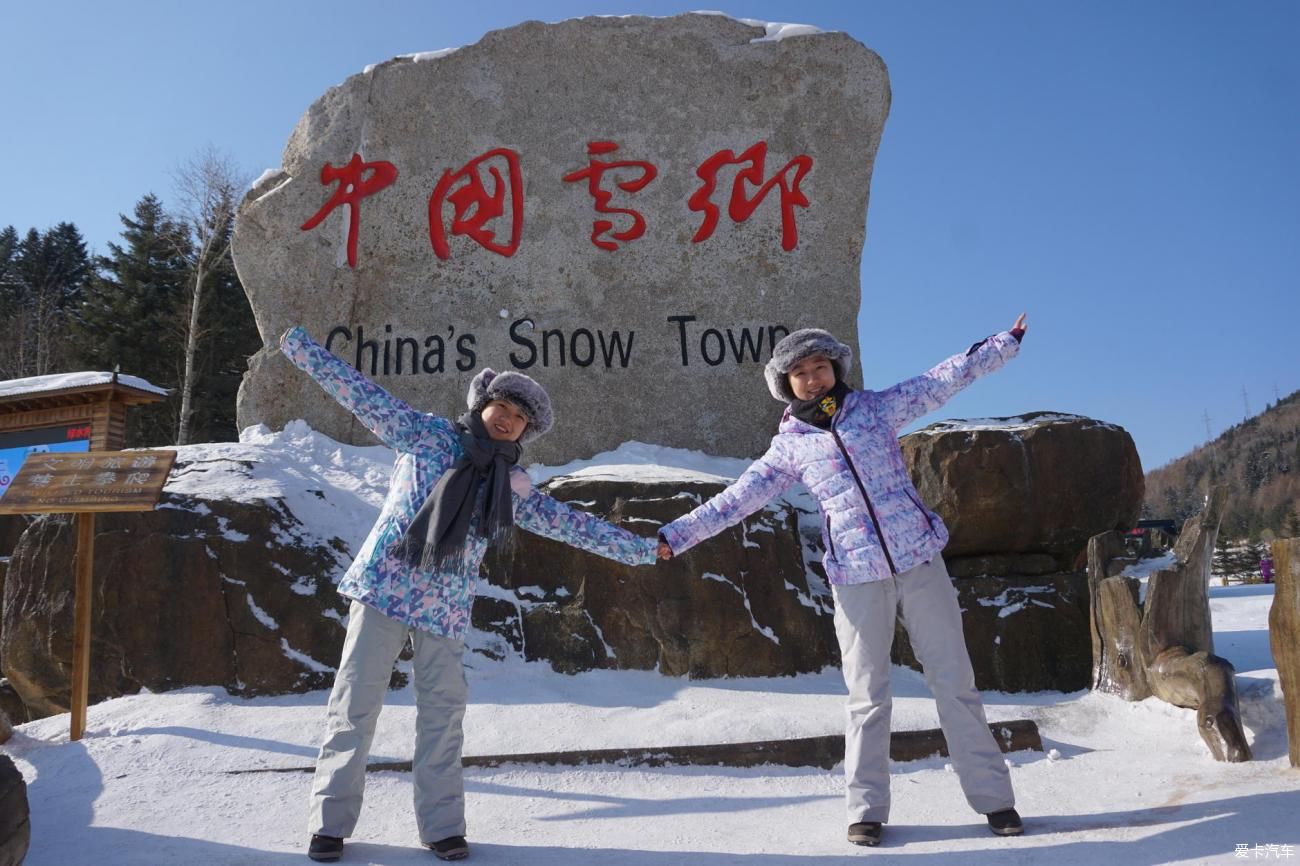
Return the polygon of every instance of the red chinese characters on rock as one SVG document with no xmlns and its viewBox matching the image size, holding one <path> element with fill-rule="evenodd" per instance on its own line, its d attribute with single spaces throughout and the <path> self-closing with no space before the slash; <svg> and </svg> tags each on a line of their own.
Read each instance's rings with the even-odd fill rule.
<svg viewBox="0 0 1300 866">
<path fill-rule="evenodd" d="M 640 177 L 615 183 L 618 188 L 629 193 L 634 193 L 644 188 L 658 176 L 657 168 L 649 162 L 630 160 L 606 161 L 593 158 L 617 150 L 619 145 L 611 141 L 590 141 L 588 145 L 588 155 L 592 157 L 587 167 L 564 176 L 563 181 L 571 183 L 587 179 L 588 191 L 594 200 L 597 212 L 604 214 L 623 214 L 632 218 L 632 225 L 620 232 L 612 232 L 614 222 L 607 220 L 595 220 L 590 238 L 593 244 L 599 248 L 611 251 L 618 250 L 618 244 L 601 236 L 609 232 L 616 241 L 631 241 L 644 235 L 646 227 L 645 219 L 638 211 L 624 208 L 609 207 L 613 194 L 601 188 L 602 175 L 608 170 L 633 168 L 640 169 Z"/>
<path fill-rule="evenodd" d="M 524 217 L 522 176 L 518 152 L 505 148 L 496 148 L 472 160 L 456 172 L 448 170 L 443 173 L 429 200 L 428 211 L 429 235 L 435 253 L 440 259 L 448 260 L 451 253 L 443 220 L 443 203 L 449 203 L 454 207 L 449 234 L 469 237 L 485 249 L 506 257 L 513 256 L 519 245 Z M 494 229 L 488 227 L 488 223 L 504 216 L 507 194 L 510 202 L 510 239 L 508 243 L 499 243 Z M 492 160 L 503 160 L 509 179 L 504 178 L 497 165 L 489 164 Z M 484 169 L 493 182 L 490 191 L 485 183 Z"/>
<path fill-rule="evenodd" d="M 318 212 L 301 225 L 301 230 L 311 230 L 321 223 L 336 207 L 345 204 L 349 207 L 349 218 L 347 244 L 347 259 L 349 266 L 355 268 L 356 264 L 361 200 L 389 186 L 396 180 L 398 172 L 395 166 L 387 161 L 363 162 L 355 152 L 346 166 L 336 167 L 327 162 L 321 169 L 321 183 L 326 185 L 337 182 L 334 192 Z"/>
<path fill-rule="evenodd" d="M 524 217 L 523 179 L 519 154 L 510 148 L 495 148 L 476 157 L 457 170 L 444 170 L 428 201 L 428 234 L 434 252 L 442 261 L 451 258 L 450 236 L 465 236 L 489 251 L 505 257 L 513 256 L 520 246 Z M 739 155 L 727 148 L 712 155 L 695 170 L 702 183 L 688 199 L 688 208 L 704 216 L 692 240 L 695 244 L 709 239 L 716 229 L 721 209 L 711 199 L 719 184 L 719 172 L 726 166 L 742 166 L 733 178 L 727 213 L 736 224 L 747 221 L 774 187 L 779 188 L 783 249 L 790 252 L 799 244 L 795 208 L 809 208 L 810 201 L 800 186 L 813 167 L 813 158 L 804 153 L 793 158 L 771 177 L 766 179 L 767 142 L 760 140 Z M 613 184 L 621 191 L 632 194 L 644 189 L 659 176 L 655 165 L 645 160 L 607 160 L 595 158 L 618 151 L 619 144 L 608 140 L 588 141 L 589 165 L 562 176 L 565 183 L 585 182 L 598 214 L 620 214 L 632 220 L 623 231 L 615 231 L 615 222 L 607 218 L 592 221 L 591 243 L 608 252 L 645 235 L 648 223 L 637 209 L 610 206 L 614 193 L 602 187 L 605 172 L 634 170 L 638 174 Z M 339 183 L 321 209 L 301 226 L 302 231 L 315 228 L 339 205 L 349 206 L 347 260 L 350 267 L 356 267 L 360 201 L 394 183 L 398 173 L 394 165 L 386 161 L 365 162 L 356 153 L 343 168 L 326 163 L 321 172 L 322 184 Z M 498 238 L 497 220 L 509 222 L 509 240 Z M 449 226 L 443 217 L 448 205 L 451 210 Z"/>
<path fill-rule="evenodd" d="M 806 155 L 796 156 L 770 179 L 764 182 L 767 143 L 760 141 L 738 156 L 730 150 L 719 151 L 700 165 L 696 172 L 703 184 L 689 199 L 690 210 L 703 212 L 704 218 L 692 241 L 696 243 L 709 239 L 718 223 L 719 209 L 710 199 L 717 185 L 717 173 L 724 165 L 749 163 L 749 167 L 738 172 L 733 182 L 728 212 L 734 222 L 743 222 L 749 218 L 773 186 L 779 186 L 782 227 L 782 248 L 788 252 L 797 246 L 798 236 L 793 207 L 808 208 L 809 202 L 799 185 L 814 165 L 812 158 Z M 758 188 L 752 197 L 746 196 L 746 183 Z M 793 179 L 787 178 L 793 169 Z"/>
</svg>

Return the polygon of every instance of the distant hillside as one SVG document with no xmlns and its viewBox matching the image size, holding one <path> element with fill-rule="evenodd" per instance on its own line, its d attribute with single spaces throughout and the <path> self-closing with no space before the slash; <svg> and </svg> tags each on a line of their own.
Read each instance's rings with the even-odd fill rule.
<svg viewBox="0 0 1300 866">
<path fill-rule="evenodd" d="M 1300 391 L 1296 391 L 1262 413 L 1223 432 L 1217 439 L 1147 474 L 1143 517 L 1171 517 L 1180 521 L 1200 510 L 1211 476 L 1217 476 L 1230 486 L 1222 533 L 1228 538 L 1252 537 L 1267 529 L 1282 537 L 1300 537 Z"/>
</svg>

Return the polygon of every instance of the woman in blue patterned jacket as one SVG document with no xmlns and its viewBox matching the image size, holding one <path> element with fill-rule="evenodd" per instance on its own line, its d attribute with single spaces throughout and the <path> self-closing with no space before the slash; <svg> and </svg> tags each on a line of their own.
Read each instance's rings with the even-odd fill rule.
<svg viewBox="0 0 1300 866">
<path fill-rule="evenodd" d="M 413 765 L 415 812 L 422 842 L 444 861 L 467 857 L 461 764 L 462 724 L 468 694 L 462 656 L 479 567 L 490 543 L 507 539 L 514 526 L 632 565 L 653 563 L 656 541 L 639 537 L 534 490 L 518 462 L 522 444 L 546 432 L 554 423 L 549 398 L 538 383 L 520 373 L 481 370 L 470 385 L 467 413 L 455 422 L 411 408 L 315 342 L 299 327 L 282 336 L 281 351 L 397 454 L 390 488 L 375 525 L 339 585 L 340 594 L 352 600 L 343 652 L 328 706 L 326 738 L 320 750 L 311 797 L 309 858 L 320 861 L 336 861 L 360 814 L 368 753 L 394 662 L 410 634 L 413 650 L 418 725 Z"/>
</svg>

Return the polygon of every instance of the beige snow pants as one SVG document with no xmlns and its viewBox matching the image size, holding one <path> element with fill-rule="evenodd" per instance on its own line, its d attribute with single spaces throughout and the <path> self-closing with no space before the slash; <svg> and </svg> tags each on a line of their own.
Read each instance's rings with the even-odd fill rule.
<svg viewBox="0 0 1300 866">
<path fill-rule="evenodd" d="M 413 769 L 414 803 L 420 840 L 427 843 L 465 834 L 464 796 L 461 759 L 463 739 L 462 726 L 468 694 L 463 664 L 463 641 L 415 630 L 359 602 L 353 601 L 341 660 L 327 708 L 326 738 L 320 749 L 311 795 L 308 833 L 345 838 L 353 834 L 361 809 L 368 755 L 393 666 L 410 633 L 414 650 L 414 684 L 417 708 Z"/>
<path fill-rule="evenodd" d="M 889 753 L 892 700 L 890 690 L 890 654 L 895 632 L 895 616 L 901 616 L 916 656 L 923 666 L 925 681 L 935 698 L 940 722 L 964 795 L 974 811 L 986 814 L 1015 806 L 1007 765 L 988 727 L 963 636 L 961 616 L 955 590 L 940 556 L 932 560 L 890 579 L 832 587 L 836 607 L 834 621 L 842 656 L 842 671 L 848 689 L 845 766 L 848 821 L 888 821 L 890 805 Z"/>
</svg>

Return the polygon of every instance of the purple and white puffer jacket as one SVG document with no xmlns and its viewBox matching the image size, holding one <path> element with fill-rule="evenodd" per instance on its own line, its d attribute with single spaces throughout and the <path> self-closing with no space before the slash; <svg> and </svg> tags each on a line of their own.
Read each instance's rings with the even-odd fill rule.
<svg viewBox="0 0 1300 866">
<path fill-rule="evenodd" d="M 1002 332 L 916 376 L 882 391 L 852 391 L 834 417 L 831 430 L 822 430 L 792 416 L 787 409 L 769 449 L 728 488 L 688 514 L 661 528 L 660 534 L 676 554 L 682 552 L 745 518 L 801 481 L 818 500 L 823 519 L 824 567 L 831 584 L 848 585 L 889 578 L 933 559 L 948 542 L 948 532 L 941 518 L 920 501 L 906 468 L 898 441 L 897 432 L 919 417 L 935 410 L 978 377 L 998 369 L 1017 354 L 1020 342 L 1009 332 Z"/>
</svg>

